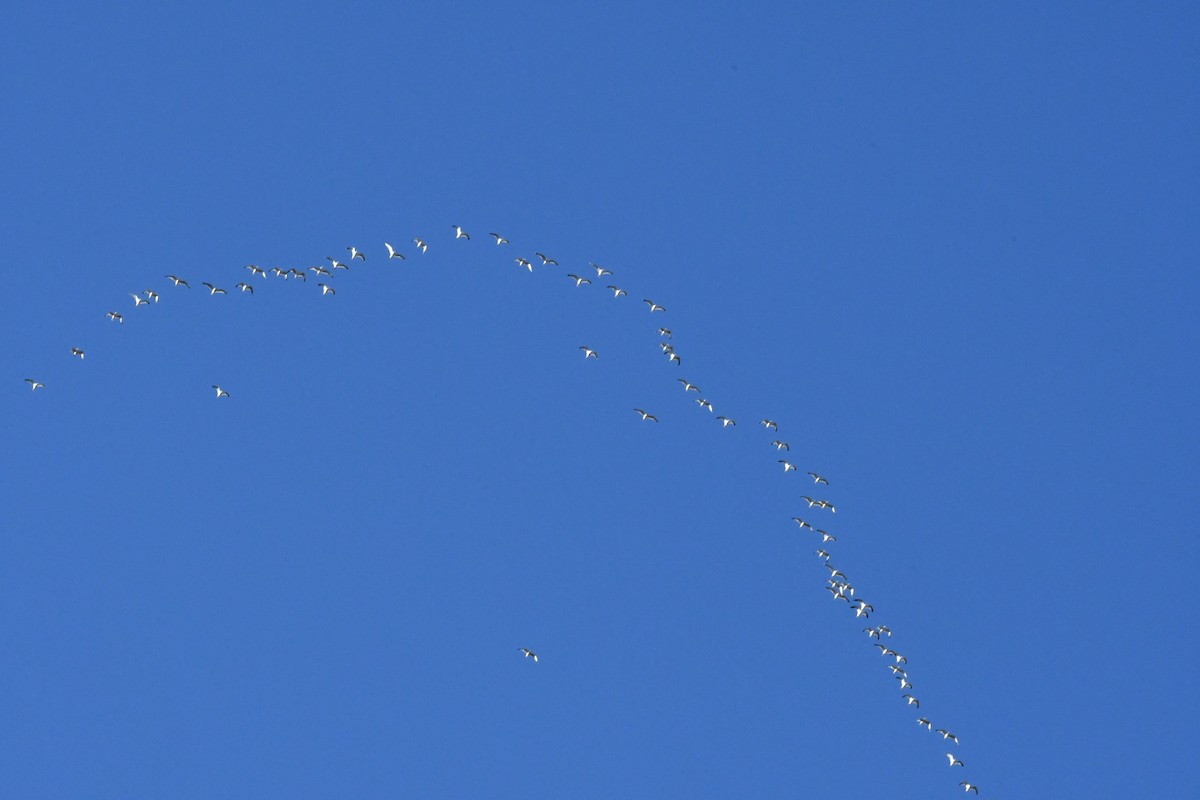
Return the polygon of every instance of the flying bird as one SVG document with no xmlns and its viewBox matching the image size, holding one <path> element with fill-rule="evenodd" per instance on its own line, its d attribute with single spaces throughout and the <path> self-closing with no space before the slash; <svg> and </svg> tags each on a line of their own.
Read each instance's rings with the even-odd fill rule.
<svg viewBox="0 0 1200 800">
<path fill-rule="evenodd" d="M 556 260 L 545 255 L 539 252 L 535 252 L 535 255 L 541 259 L 543 266 L 552 265 L 556 266 L 560 264 Z"/>
<path fill-rule="evenodd" d="M 780 440 L 776 440 L 771 443 L 777 450 L 786 451 L 790 451 L 790 447 L 788 443 Z"/>
<path fill-rule="evenodd" d="M 81 359 L 84 359 L 85 355 L 84 351 L 81 349 L 73 346 L 70 350 L 71 354 Z"/>
<path fill-rule="evenodd" d="M 254 287 L 244 282 L 240 282 L 236 284 L 236 288 L 240 288 L 243 293 L 248 292 L 252 294 L 254 293 Z"/>
<path fill-rule="evenodd" d="M 143 304 L 149 304 L 149 300 L 143 298 L 139 295 L 134 293 L 130 293 L 130 296 L 134 299 L 135 303 L 135 308 Z"/>
<path fill-rule="evenodd" d="M 816 473 L 810 471 L 807 474 L 814 479 L 814 484 L 824 484 L 828 486 L 829 482 L 825 477 L 821 476 Z"/>
<path fill-rule="evenodd" d="M 289 278 L 290 272 L 289 270 L 284 270 L 278 267 L 272 267 L 270 271 L 274 276 L 280 277 L 286 280 Z"/>
<path fill-rule="evenodd" d="M 298 279 L 306 282 L 307 276 L 305 272 L 300 270 L 296 268 L 292 268 L 288 271 Z"/>
<path fill-rule="evenodd" d="M 210 295 L 227 294 L 226 290 L 222 288 L 217 287 L 207 282 L 202 282 L 202 284 L 210 289 Z"/>
<path fill-rule="evenodd" d="M 143 292 L 147 299 L 156 303 L 159 301 L 159 294 L 151 289 L 148 289 Z"/>
<path fill-rule="evenodd" d="M 968 792 L 972 791 L 978 795 L 979 791 L 978 787 L 966 781 L 962 781 L 958 785 L 964 788 L 964 792 Z"/>
<path fill-rule="evenodd" d="M 515 258 L 515 262 L 524 267 L 528 269 L 528 271 L 533 272 L 533 266 L 532 262 L 522 257 Z"/>
<path fill-rule="evenodd" d="M 106 314 L 108 318 L 116 322 L 123 324 L 123 316 L 117 312 L 111 311 Z"/>
<path fill-rule="evenodd" d="M 835 536 L 824 531 L 817 531 L 822 537 L 822 542 L 831 542 L 837 540 Z"/>
<path fill-rule="evenodd" d="M 691 384 L 686 380 L 681 378 L 677 378 L 677 382 L 680 382 L 683 386 L 685 391 L 693 390 L 699 393 L 701 391 L 699 387 L 695 385 Z"/>
<path fill-rule="evenodd" d="M 635 408 L 633 410 L 637 413 L 641 415 L 643 421 L 651 420 L 657 422 L 659 421 L 657 417 L 641 409 Z"/>
<path fill-rule="evenodd" d="M 581 346 L 577 349 L 584 351 L 585 355 L 585 360 L 588 358 L 598 358 L 597 352 L 591 349 L 586 346 Z"/>
<path fill-rule="evenodd" d="M 913 705 L 919 708 L 920 704 L 916 698 L 910 694 L 905 694 L 901 696 L 906 699 L 908 705 Z"/>
<path fill-rule="evenodd" d="M 922 717 L 916 721 L 918 725 L 926 727 L 927 729 L 931 729 L 932 722 L 926 718 Z"/>
<path fill-rule="evenodd" d="M 736 426 L 736 422 L 732 419 L 724 416 L 716 416 L 717 421 L 721 422 L 723 427 Z"/>
<path fill-rule="evenodd" d="M 697 398 L 696 402 L 704 409 L 708 410 L 711 414 L 713 411 L 713 407 L 710 401 L 703 398 Z"/>
<path fill-rule="evenodd" d="M 606 287 L 614 292 L 614 298 L 617 298 L 621 296 L 627 296 L 628 292 L 614 285 L 609 285 Z"/>
<path fill-rule="evenodd" d="M 606 275 L 612 275 L 614 272 L 594 263 L 589 264 L 596 270 L 598 277 L 602 277 Z"/>
<path fill-rule="evenodd" d="M 385 242 L 385 246 L 388 251 L 388 259 L 397 258 L 405 261 L 405 256 L 398 251 L 389 243 Z"/>
<path fill-rule="evenodd" d="M 955 766 L 965 766 L 961 760 L 956 759 L 954 755 L 950 753 L 946 753 L 949 760 L 948 766 L 952 767 Z"/>
<path fill-rule="evenodd" d="M 455 238 L 463 238 L 469 240 L 470 238 L 469 234 L 463 230 L 460 226 L 456 225 L 451 226 L 456 230 L 456 234 Z"/>
<path fill-rule="evenodd" d="M 427 243 L 422 239 L 418 237 L 413 239 L 413 242 L 422 253 L 427 253 Z"/>
<path fill-rule="evenodd" d="M 781 459 L 777 462 L 784 465 L 784 470 L 785 472 L 798 469 L 797 467 L 786 460 Z"/>
<path fill-rule="evenodd" d="M 488 234 L 496 239 L 496 243 L 499 247 L 499 245 L 508 244 L 509 240 L 498 233 L 492 232 Z"/>
<path fill-rule="evenodd" d="M 357 247 L 351 246 L 346 248 L 350 255 L 351 260 L 357 258 L 365 262 L 366 258 L 365 254 L 362 252 L 357 250 Z"/>
<path fill-rule="evenodd" d="M 331 276 L 331 271 L 322 267 L 318 266 L 310 267 L 307 270 L 312 271 L 316 274 L 326 276 Z"/>
<path fill-rule="evenodd" d="M 672 338 L 672 331 L 668 329 L 659 327 L 659 332 L 660 336 L 667 338 Z"/>
<path fill-rule="evenodd" d="M 531 658 L 534 662 L 538 662 L 538 658 L 537 654 L 533 652 L 526 648 L 519 648 L 519 651 L 523 653 L 526 658 Z"/>
<path fill-rule="evenodd" d="M 589 279 L 581 277 L 572 273 L 567 276 L 571 279 L 575 280 L 577 287 L 586 284 L 590 284 L 592 283 Z"/>
<path fill-rule="evenodd" d="M 643 299 L 644 303 L 648 304 L 650 312 L 652 313 L 656 311 L 666 311 L 665 307 L 660 306 L 648 299 Z"/>
<path fill-rule="evenodd" d="M 265 279 L 267 278 L 267 274 L 266 270 L 259 267 L 253 264 L 248 264 L 245 268 L 250 270 L 253 276 L 254 274 L 261 275 L 261 277 Z"/>
<path fill-rule="evenodd" d="M 827 559 L 831 558 L 829 552 L 823 549 L 819 549 L 815 554 L 822 558 Z"/>
<path fill-rule="evenodd" d="M 175 286 L 183 285 L 186 288 L 191 288 L 187 281 L 183 279 L 173 275 L 168 275 L 164 276 L 171 280 Z"/>
<path fill-rule="evenodd" d="M 773 430 L 778 431 L 778 425 L 776 422 L 769 419 L 763 419 L 760 424 L 765 428 L 769 430 Z"/>
<path fill-rule="evenodd" d="M 31 391 L 35 391 L 40 388 L 45 389 L 45 384 L 30 378 L 26 378 L 23 380 L 31 385 Z"/>
<path fill-rule="evenodd" d="M 944 739 L 950 740 L 957 744 L 959 743 L 957 736 L 951 733 L 945 729 L 937 729 L 936 732 L 942 734 Z"/>
<path fill-rule="evenodd" d="M 229 393 L 217 385 L 212 385 L 212 387 L 216 392 L 216 396 L 218 399 L 222 397 L 230 397 Z"/>
<path fill-rule="evenodd" d="M 792 521 L 796 523 L 802 530 L 806 528 L 813 529 L 813 526 L 804 520 L 798 517 L 791 517 Z"/>
<path fill-rule="evenodd" d="M 323 283 L 318 283 L 318 285 L 322 290 L 322 296 L 327 294 L 332 295 L 336 294 L 335 290 L 330 286 Z"/>
<path fill-rule="evenodd" d="M 910 689 L 914 686 L 907 680 L 907 676 L 903 675 L 896 675 L 895 678 L 901 682 L 900 688 L 901 690 Z"/>
</svg>

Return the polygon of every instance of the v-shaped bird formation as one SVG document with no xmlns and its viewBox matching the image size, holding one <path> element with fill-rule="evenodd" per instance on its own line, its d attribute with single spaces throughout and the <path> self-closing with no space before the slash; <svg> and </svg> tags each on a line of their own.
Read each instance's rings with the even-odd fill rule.
<svg viewBox="0 0 1200 800">
<path fill-rule="evenodd" d="M 836 603 L 844 603 L 854 620 L 867 620 L 877 613 L 874 605 L 856 595 L 856 588 L 844 570 L 834 565 L 831 553 L 824 545 L 837 541 L 837 536 L 809 521 L 796 516 L 791 518 L 802 534 L 806 530 L 819 537 L 822 547 L 815 552 L 827 574 L 824 587 Z M 921 701 L 912 692 L 914 684 L 906 669 L 909 659 L 889 645 L 894 632 L 886 625 L 876 624 L 863 629 L 869 640 L 885 659 L 885 667 L 898 684 L 899 698 L 905 706 L 921 709 Z M 322 296 L 333 298 L 337 295 L 331 279 L 336 270 L 350 271 L 350 264 L 326 255 L 330 267 L 310 266 L 304 269 L 276 267 L 268 269 L 252 264 L 244 266 L 250 273 L 250 280 L 307 282 L 307 273 L 311 272 L 330 281 L 316 283 L 314 287 Z M 777 458 L 784 474 L 794 472 L 812 479 L 807 485 L 814 491 L 831 486 L 831 480 L 819 471 L 802 471 L 788 459 Z M 659 345 L 668 365 L 681 366 L 683 358 L 674 350 L 672 330 L 658 327 Z M 805 512 L 836 514 L 837 508 L 826 498 L 799 495 L 806 504 Z M 152 289 L 128 293 L 135 309 L 145 306 L 152 309 L 159 303 L 160 295 Z M 936 728 L 928 716 L 916 718 L 917 725 L 957 746 L 960 739 L 946 728 Z M 685 378 L 677 377 L 685 393 L 693 391 L 699 396 L 694 401 L 704 412 L 714 413 L 713 403 L 701 395 L 700 388 Z M 732 436 L 739 435 L 735 418 L 724 413 L 710 417 Z M 452 247 L 474 247 L 469 232 L 455 223 L 450 241 L 463 240 Z M 346 247 L 348 262 L 368 262 L 367 253 L 352 245 Z M 558 260 L 535 250 L 539 270 L 559 266 Z M 658 414 L 642 408 L 633 408 L 641 422 L 661 423 Z M 229 293 L 212 281 L 200 281 L 210 297 L 216 298 Z M 385 260 L 406 260 L 406 256 L 390 243 L 384 242 Z M 770 446 L 778 453 L 792 449 L 781 437 L 763 444 L 764 454 Z M 564 273 L 578 290 L 591 285 L 591 280 L 576 273 Z M 772 419 L 764 417 L 759 424 L 765 433 L 777 435 L 781 425 Z M 27 376 L 24 380 L 35 394 L 51 391 L 39 380 Z M 166 278 L 174 288 L 190 289 L 191 285 L 184 277 L 168 274 Z M 229 391 L 214 383 L 209 387 L 216 399 L 233 401 Z M 626 290 L 610 283 L 606 288 L 612 292 L 609 302 L 630 296 Z M 649 299 L 642 299 L 651 314 L 667 314 L 667 308 Z M 589 261 L 587 265 L 600 278 L 614 275 L 614 271 Z M 585 362 L 598 359 L 598 352 L 587 345 L 578 345 Z M 413 237 L 411 241 L 419 253 L 426 254 L 430 245 L 424 237 Z M 254 286 L 242 280 L 234 285 L 247 298 L 254 296 Z M 535 262 L 519 255 L 515 261 L 519 268 L 535 272 Z M 495 245 L 512 245 L 509 238 L 496 232 L 488 232 Z M 946 753 L 949 767 L 966 767 L 965 763 L 953 753 Z M 104 316 L 121 325 L 126 322 L 124 314 L 110 310 Z M 980 793 L 978 785 L 964 780 L 957 784 L 966 792 Z M 538 654 L 521 646 L 518 650 L 527 660 L 539 662 Z M 68 355 L 83 361 L 85 354 L 81 347 L 71 346 Z M 670 415 L 664 413 L 663 419 L 670 421 Z M 131 312 L 139 315 L 150 311 Z"/>
</svg>

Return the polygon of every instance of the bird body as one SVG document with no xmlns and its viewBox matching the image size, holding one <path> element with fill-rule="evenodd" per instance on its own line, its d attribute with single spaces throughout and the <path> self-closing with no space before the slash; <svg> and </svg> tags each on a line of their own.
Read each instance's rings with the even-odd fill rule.
<svg viewBox="0 0 1200 800">
<path fill-rule="evenodd" d="M 658 422 L 657 417 L 639 408 L 632 409 L 637 413 L 641 415 L 643 421 L 651 421 Z"/>
<path fill-rule="evenodd" d="M 336 293 L 334 289 L 330 286 L 323 283 L 318 283 L 318 285 L 322 291 L 322 295 L 335 295 Z"/>
<path fill-rule="evenodd" d="M 829 481 L 816 473 L 810 471 L 807 473 L 809 476 L 814 478 L 814 484 L 824 484 L 828 485 Z"/>
<path fill-rule="evenodd" d="M 584 352 L 585 356 L 585 360 L 588 358 L 598 358 L 597 352 L 591 349 L 586 346 L 581 346 L 578 348 Z"/>
<path fill-rule="evenodd" d="M 710 401 L 703 398 L 697 398 L 696 401 L 700 407 L 707 410 L 711 413 L 713 412 L 713 407 Z"/>
<path fill-rule="evenodd" d="M 541 259 L 543 266 L 554 265 L 556 266 L 560 264 L 554 259 L 543 254 L 539 252 L 535 252 L 535 255 Z"/>
<path fill-rule="evenodd" d="M 963 761 L 959 760 L 951 753 L 947 753 L 946 755 L 949 760 L 948 766 L 952 767 L 955 766 L 965 766 Z"/>
<path fill-rule="evenodd" d="M 84 351 L 81 349 L 73 346 L 70 350 L 71 354 L 81 359 L 84 359 L 85 355 Z"/>
<path fill-rule="evenodd" d="M 618 298 L 622 296 L 627 296 L 628 292 L 614 285 L 609 285 L 606 287 L 614 292 L 614 298 Z"/>
<path fill-rule="evenodd" d="M 187 288 L 191 288 L 187 281 L 183 279 L 173 275 L 167 275 L 166 277 L 172 281 L 174 285 L 178 286 L 181 285 Z"/>
<path fill-rule="evenodd" d="M 253 294 L 254 290 L 253 286 L 250 285 L 244 282 L 240 282 L 235 286 L 238 288 L 244 293 L 248 292 Z"/>
<path fill-rule="evenodd" d="M 398 251 L 389 243 L 385 242 L 385 246 L 388 252 L 388 259 L 397 258 L 405 261 L 405 256 Z"/>
<path fill-rule="evenodd" d="M 216 392 L 216 396 L 218 399 L 222 397 L 230 397 L 229 392 L 223 390 L 220 386 L 216 385 L 212 385 L 212 387 Z"/>
<path fill-rule="evenodd" d="M 577 287 L 586 284 L 590 284 L 592 283 L 589 279 L 573 274 L 569 274 L 567 277 L 575 281 Z"/>
<path fill-rule="evenodd" d="M 31 378 L 26 378 L 23 380 L 31 385 L 31 391 L 35 391 L 40 388 L 41 389 L 45 389 L 45 384 L 35 380 Z"/>
<path fill-rule="evenodd" d="M 795 470 L 798 468 L 789 462 L 779 458 L 778 462 L 784 465 L 784 472 Z"/>
<path fill-rule="evenodd" d="M 357 258 L 365 262 L 366 258 L 365 254 L 360 251 L 358 251 L 356 247 L 352 246 L 346 248 L 350 254 L 351 261 Z"/>
<path fill-rule="evenodd" d="M 601 266 L 594 263 L 589 264 L 596 270 L 598 277 L 602 277 L 608 275 L 612 275 L 613 272 Z"/>
<path fill-rule="evenodd" d="M 717 416 L 717 421 L 721 422 L 723 427 L 736 426 L 736 422 L 732 419 L 724 416 Z"/>
<path fill-rule="evenodd" d="M 515 262 L 529 270 L 532 274 L 533 270 L 533 266 L 532 262 L 527 259 L 521 257 L 515 258 Z"/>
<path fill-rule="evenodd" d="M 519 648 L 519 651 L 523 653 L 526 658 L 531 658 L 534 662 L 538 662 L 538 655 L 526 648 Z"/>
<path fill-rule="evenodd" d="M 651 313 L 653 313 L 656 311 L 666 311 L 665 307 L 658 305 L 652 301 L 648 299 L 643 299 L 643 302 L 647 304 Z"/>
<path fill-rule="evenodd" d="M 778 426 L 776 422 L 769 419 L 763 419 L 760 424 L 764 426 L 765 429 L 778 431 Z"/>
<path fill-rule="evenodd" d="M 492 232 L 488 234 L 496 239 L 496 243 L 499 247 L 499 245 L 508 244 L 509 240 L 498 233 Z"/>
<path fill-rule="evenodd" d="M 123 316 L 116 312 L 111 311 L 107 312 L 106 316 L 110 319 L 123 325 Z"/>
<path fill-rule="evenodd" d="M 202 284 L 210 289 L 210 295 L 227 294 L 226 290 L 207 282 L 202 282 Z"/>
<path fill-rule="evenodd" d="M 469 240 L 470 238 L 469 234 L 463 230 L 460 226 L 456 225 L 452 225 L 456 232 L 455 238 L 461 238 Z"/>
<path fill-rule="evenodd" d="M 699 393 L 700 389 L 698 386 L 691 384 L 685 379 L 677 378 L 677 382 L 680 382 L 683 386 L 685 391 L 693 390 Z"/>
<path fill-rule="evenodd" d="M 418 237 L 413 239 L 413 242 L 422 253 L 427 253 L 427 243 L 422 239 Z"/>
</svg>

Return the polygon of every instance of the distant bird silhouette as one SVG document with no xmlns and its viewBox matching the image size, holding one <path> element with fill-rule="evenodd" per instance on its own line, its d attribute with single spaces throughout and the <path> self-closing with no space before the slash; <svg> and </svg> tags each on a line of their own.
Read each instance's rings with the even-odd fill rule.
<svg viewBox="0 0 1200 800">
<path fill-rule="evenodd" d="M 26 378 L 23 380 L 31 385 L 31 391 L 35 391 L 38 389 L 45 389 L 45 384 L 37 381 L 31 378 Z"/>
<path fill-rule="evenodd" d="M 405 256 L 394 248 L 390 243 L 385 242 L 385 246 L 388 252 L 388 259 L 397 258 L 405 261 Z"/>
<path fill-rule="evenodd" d="M 530 650 L 526 648 L 519 648 L 519 651 L 523 653 L 526 658 L 531 658 L 534 662 L 538 662 L 538 655 Z"/>
<path fill-rule="evenodd" d="M 424 240 L 418 237 L 413 239 L 413 242 L 422 253 L 426 253 L 428 245 Z"/>
<path fill-rule="evenodd" d="M 627 296 L 628 292 L 614 285 L 609 285 L 606 287 L 614 292 L 614 299 L 622 296 Z"/>
<path fill-rule="evenodd" d="M 183 279 L 173 275 L 167 275 L 166 277 L 172 281 L 174 285 L 178 286 L 181 285 L 187 288 L 191 288 L 187 281 Z"/>
<path fill-rule="evenodd" d="M 509 240 L 498 233 L 492 232 L 488 234 L 496 239 L 496 244 L 499 245 L 508 244 Z"/>
<path fill-rule="evenodd" d="M 641 416 L 643 421 L 652 421 L 657 422 L 659 421 L 657 417 L 641 409 L 636 408 L 632 409 Z"/>
<path fill-rule="evenodd" d="M 81 359 L 84 359 L 85 355 L 84 351 L 81 349 L 73 346 L 70 350 L 71 354 Z"/>
<path fill-rule="evenodd" d="M 666 311 L 665 307 L 658 305 L 652 301 L 648 299 L 643 299 L 643 302 L 647 304 L 651 313 L 658 311 Z"/>
<path fill-rule="evenodd" d="M 951 753 L 947 753 L 946 755 L 949 761 L 948 766 L 952 767 L 955 766 L 965 766 L 963 761 L 959 760 Z"/>
<path fill-rule="evenodd" d="M 117 312 L 111 311 L 106 314 L 108 318 L 116 322 L 123 324 L 123 316 Z"/>
<path fill-rule="evenodd" d="M 589 279 L 573 274 L 568 274 L 567 277 L 574 280 L 577 287 L 586 284 L 590 284 L 592 283 Z"/>
<path fill-rule="evenodd" d="M 202 284 L 210 289 L 210 295 L 227 294 L 226 290 L 207 282 L 202 282 Z"/>
<path fill-rule="evenodd" d="M 216 396 L 218 399 L 222 397 L 230 397 L 230 394 L 217 385 L 212 385 L 212 387 L 216 392 Z"/>
<path fill-rule="evenodd" d="M 539 252 L 535 252 L 535 255 L 541 259 L 543 266 L 553 265 L 558 266 L 559 262 L 553 258 L 547 256 Z"/>
<path fill-rule="evenodd" d="M 469 240 L 470 238 L 469 234 L 463 230 L 460 226 L 456 225 L 452 225 L 456 232 L 455 238 L 461 238 Z"/>
<path fill-rule="evenodd" d="M 598 358 L 597 352 L 591 349 L 586 346 L 581 346 L 577 349 L 584 351 L 585 356 L 585 360 L 589 358 Z"/>
<path fill-rule="evenodd" d="M 318 283 L 318 285 L 322 291 L 322 295 L 335 295 L 336 291 L 330 286 L 323 283 Z"/>
<path fill-rule="evenodd" d="M 353 260 L 356 258 L 365 262 L 366 258 L 366 255 L 360 251 L 359 252 L 355 246 L 351 246 L 346 248 L 350 254 L 350 259 Z"/>
</svg>

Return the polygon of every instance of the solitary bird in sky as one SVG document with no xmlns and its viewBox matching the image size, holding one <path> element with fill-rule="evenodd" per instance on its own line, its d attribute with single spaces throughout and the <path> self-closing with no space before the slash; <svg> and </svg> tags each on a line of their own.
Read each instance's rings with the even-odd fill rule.
<svg viewBox="0 0 1200 800">
<path fill-rule="evenodd" d="M 588 358 L 598 358 L 597 352 L 591 349 L 586 346 L 581 346 L 578 348 L 584 352 L 585 356 L 585 360 Z"/>
<path fill-rule="evenodd" d="M 135 308 L 143 304 L 149 304 L 149 300 L 143 298 L 139 295 L 134 293 L 130 293 L 130 296 L 134 299 L 135 303 Z"/>
<path fill-rule="evenodd" d="M 106 314 L 108 318 L 116 322 L 123 324 L 123 316 L 117 312 L 111 311 Z"/>
<path fill-rule="evenodd" d="M 498 233 L 491 232 L 488 234 L 496 239 L 496 243 L 499 247 L 499 245 L 508 244 L 509 240 Z"/>
<path fill-rule="evenodd" d="M 668 329 L 659 327 L 659 332 L 660 336 L 667 338 L 672 338 L 672 331 Z"/>
<path fill-rule="evenodd" d="M 350 254 L 351 261 L 357 258 L 365 262 L 366 258 L 365 254 L 360 251 L 358 251 L 356 247 L 352 246 L 346 248 Z"/>
<path fill-rule="evenodd" d="M 778 450 L 785 451 L 790 451 L 790 447 L 788 443 L 781 440 L 776 440 L 771 443 Z"/>
<path fill-rule="evenodd" d="M 456 230 L 456 234 L 455 238 L 461 238 L 469 240 L 470 238 L 469 234 L 463 230 L 460 226 L 456 225 L 451 226 Z"/>
<path fill-rule="evenodd" d="M 206 282 L 202 282 L 202 284 L 210 289 L 210 295 L 227 294 L 226 290 L 222 288 L 217 287 L 210 283 Z"/>
<path fill-rule="evenodd" d="M 166 277 L 172 281 L 175 286 L 183 285 L 186 288 L 191 288 L 187 281 L 183 279 L 173 275 L 167 275 Z"/>
<path fill-rule="evenodd" d="M 332 295 L 336 294 L 335 290 L 330 286 L 323 283 L 318 283 L 318 285 L 322 290 L 322 296 L 327 294 Z"/>
<path fill-rule="evenodd" d="M 217 385 L 212 385 L 212 387 L 216 392 L 216 396 L 218 399 L 222 397 L 230 397 L 229 393 Z"/>
<path fill-rule="evenodd" d="M 785 460 L 781 459 L 777 462 L 784 465 L 784 472 L 795 470 L 797 469 L 796 466 Z"/>
<path fill-rule="evenodd" d="M 244 282 L 237 283 L 235 288 L 239 288 L 244 293 L 248 292 L 253 294 L 254 290 L 253 286 L 250 285 Z"/>
<path fill-rule="evenodd" d="M 528 269 L 528 271 L 533 272 L 533 266 L 532 262 L 522 257 L 515 258 L 515 262 L 524 267 Z"/>
<path fill-rule="evenodd" d="M 972 791 L 978 795 L 979 791 L 978 787 L 966 781 L 962 781 L 959 785 L 964 788 L 964 792 L 968 792 Z"/>
<path fill-rule="evenodd" d="M 535 252 L 535 255 L 541 259 L 543 266 L 554 265 L 556 266 L 560 264 L 556 260 L 545 255 L 539 252 Z"/>
<path fill-rule="evenodd" d="M 736 422 L 732 419 L 724 416 L 717 416 L 716 420 L 722 423 L 722 427 L 736 426 Z"/>
<path fill-rule="evenodd" d="M 526 658 L 531 658 L 534 662 L 538 662 L 538 658 L 537 654 L 526 648 L 519 648 L 519 651 L 523 653 Z"/>
<path fill-rule="evenodd" d="M 589 264 L 596 270 L 598 277 L 602 277 L 608 275 L 612 275 L 614 272 L 594 263 Z"/>
<path fill-rule="evenodd" d="M 85 355 L 84 351 L 81 349 L 73 346 L 70 350 L 71 354 L 81 359 L 84 359 Z"/>
<path fill-rule="evenodd" d="M 573 274 L 569 274 L 567 277 L 575 281 L 577 287 L 586 284 L 590 284 L 592 283 L 589 279 Z"/>
<path fill-rule="evenodd" d="M 778 431 L 778 427 L 777 423 L 769 419 L 763 419 L 760 424 L 764 426 L 765 429 Z"/>
<path fill-rule="evenodd" d="M 427 253 L 427 243 L 422 239 L 418 237 L 413 239 L 413 242 L 422 253 Z"/>
<path fill-rule="evenodd" d="M 637 413 L 641 415 L 643 422 L 648 420 L 652 421 L 657 422 L 659 421 L 657 417 L 643 410 L 638 408 L 632 409 Z"/>
<path fill-rule="evenodd" d="M 948 766 L 952 767 L 955 766 L 965 766 L 963 761 L 959 760 L 951 753 L 946 754 L 949 760 Z"/>
<path fill-rule="evenodd" d="M 693 390 L 699 393 L 701 389 L 697 386 L 689 383 L 686 379 L 678 378 L 677 381 L 684 385 L 683 386 L 685 391 Z"/>
<path fill-rule="evenodd" d="M 658 311 L 666 311 L 665 307 L 658 305 L 652 301 L 648 299 L 643 299 L 643 302 L 647 304 L 651 313 Z"/>
<path fill-rule="evenodd" d="M 621 296 L 627 296 L 628 292 L 614 285 L 609 285 L 606 287 L 614 292 L 614 298 L 618 298 Z"/>
<path fill-rule="evenodd" d="M 713 407 L 710 401 L 703 398 L 697 398 L 696 402 L 704 409 L 708 410 L 711 414 L 713 411 Z"/>
<path fill-rule="evenodd" d="M 397 258 L 405 261 L 405 256 L 398 251 L 389 243 L 385 242 L 385 246 L 388 251 L 388 259 Z"/>
<path fill-rule="evenodd" d="M 31 391 L 35 391 L 40 388 L 43 389 L 45 388 L 45 384 L 30 378 L 26 378 L 23 380 L 31 385 Z"/>
<path fill-rule="evenodd" d="M 828 485 L 829 481 L 825 478 L 821 476 L 814 472 L 809 471 L 807 474 L 814 479 L 814 484 L 824 484 Z"/>
</svg>

